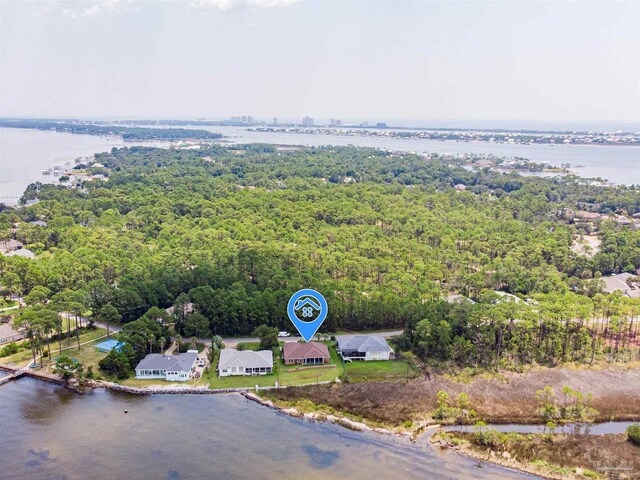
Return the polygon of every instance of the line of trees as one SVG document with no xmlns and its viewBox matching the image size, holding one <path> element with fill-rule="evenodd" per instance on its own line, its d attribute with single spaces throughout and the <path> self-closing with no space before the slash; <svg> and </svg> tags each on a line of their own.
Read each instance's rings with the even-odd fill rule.
<svg viewBox="0 0 640 480">
<path fill-rule="evenodd" d="M 96 156 L 109 172 L 109 182 L 89 182 L 83 192 L 52 185 L 31 185 L 25 194 L 41 201 L 23 210 L 0 211 L 0 231 L 14 236 L 39 254 L 37 260 L 0 256 L 0 286 L 12 295 L 37 295 L 38 287 L 50 290 L 50 303 L 74 314 L 91 312 L 91 318 L 135 322 L 154 308 L 161 312 L 174 305 L 175 332 L 185 337 L 248 334 L 262 324 L 283 330 L 290 324 L 285 315 L 288 298 L 300 288 L 313 287 L 323 292 L 330 306 L 325 330 L 406 328 L 403 347 L 423 357 L 485 365 L 513 362 L 589 361 L 600 354 L 623 360 L 636 345 L 637 322 L 633 303 L 623 312 L 602 298 L 600 276 L 640 268 L 640 231 L 602 220 L 598 226 L 602 250 L 589 259 L 570 250 L 574 237 L 586 227 L 574 224 L 567 212 L 576 205 L 604 213 L 640 211 L 640 193 L 637 187 L 599 188 L 573 176 L 562 179 L 529 178 L 486 171 L 472 172 L 414 155 L 397 155 L 373 149 L 327 147 L 280 153 L 272 145 L 212 146 L 196 150 L 172 150 L 138 147 L 116 149 Z M 502 305 L 486 295 L 496 290 L 535 300 L 538 305 Z M 478 302 L 475 306 L 449 306 L 441 299 L 456 291 Z M 46 219 L 48 227 L 35 227 L 28 221 Z M 469 187 L 462 193 L 452 187 L 460 182 Z"/>
</svg>

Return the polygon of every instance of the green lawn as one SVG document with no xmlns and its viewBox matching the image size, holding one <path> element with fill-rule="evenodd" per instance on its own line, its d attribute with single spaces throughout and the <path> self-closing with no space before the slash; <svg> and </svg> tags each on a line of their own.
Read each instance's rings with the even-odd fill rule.
<svg viewBox="0 0 640 480">
<path fill-rule="evenodd" d="M 89 366 L 93 367 L 94 375 L 100 373 L 98 363 L 102 359 L 107 356 L 107 353 L 101 352 L 94 347 L 107 339 L 104 338 L 100 338 L 86 345 L 82 345 L 79 350 L 76 346 L 70 349 L 62 350 L 62 355 L 66 355 L 72 358 L 76 358 L 84 367 L 86 371 Z M 60 355 L 56 348 L 55 352 L 52 348 L 52 353 L 53 361 Z M 106 330 L 99 329 L 104 336 L 106 334 Z M 81 344 L 83 342 L 81 334 Z M 87 339 L 83 341 L 89 341 Z"/>
<path fill-rule="evenodd" d="M 86 368 L 90 363 L 85 363 L 84 359 L 89 362 L 93 362 L 94 358 L 93 353 L 98 351 L 92 345 L 100 342 L 93 342 L 93 344 L 81 345 L 79 350 L 77 346 L 77 339 L 73 336 L 70 340 L 71 347 L 67 349 L 68 339 L 63 339 L 62 344 L 62 355 L 67 355 L 73 358 L 78 358 Z M 25 365 L 32 357 L 31 349 L 26 349 L 7 357 L 0 358 L 0 363 L 6 364 Z M 106 335 L 106 330 L 102 329 L 97 329 L 80 335 L 80 343 L 89 342 L 97 339 Z M 60 355 L 55 335 L 51 342 L 51 354 L 54 359 Z M 48 360 L 45 356 L 43 363 L 46 367 L 49 364 Z M 97 368 L 97 361 L 94 367 L 94 373 Z"/>
<path fill-rule="evenodd" d="M 274 371 L 271 375 L 251 376 L 239 376 L 219 377 L 214 367 L 204 374 L 202 378 L 188 382 L 197 385 L 208 384 L 209 388 L 233 388 L 263 386 L 274 386 L 279 377 L 280 386 L 297 385 L 326 381 L 333 381 L 342 374 L 342 368 L 338 356 L 334 349 L 330 349 L 332 358 L 331 367 L 315 367 L 289 366 L 284 365 L 279 354 L 274 357 Z M 247 350 L 259 350 L 259 342 L 245 344 Z M 213 366 L 217 365 L 219 352 L 214 359 Z M 281 347 L 284 342 L 280 342 Z"/>
<path fill-rule="evenodd" d="M 372 381 L 398 379 L 405 379 L 408 371 L 409 377 L 415 377 L 418 373 L 404 361 L 398 360 L 343 363 L 331 342 L 323 342 L 328 345 L 331 357 L 330 366 L 307 366 L 293 365 L 285 366 L 279 354 L 274 357 L 274 370 L 272 374 L 257 376 L 239 376 L 219 377 L 215 369 L 218 362 L 219 352 L 215 356 L 212 366 L 201 378 L 189 380 L 185 385 L 194 386 L 207 386 L 212 389 L 233 388 L 253 388 L 257 385 L 262 387 L 267 386 L 274 386 L 278 379 L 281 386 L 303 385 L 319 382 L 333 381 L 338 378 L 347 370 L 350 381 Z M 154 385 L 170 385 L 175 383 L 158 380 L 138 380 L 131 378 L 120 382 L 125 385 L 139 387 L 146 387 Z M 259 343 L 254 342 L 245 344 L 246 350 L 259 350 Z"/>
<path fill-rule="evenodd" d="M 260 343 L 258 342 L 241 342 L 239 343 L 238 343 L 236 348 L 239 350 L 246 350 L 259 351 L 260 349 Z"/>
</svg>

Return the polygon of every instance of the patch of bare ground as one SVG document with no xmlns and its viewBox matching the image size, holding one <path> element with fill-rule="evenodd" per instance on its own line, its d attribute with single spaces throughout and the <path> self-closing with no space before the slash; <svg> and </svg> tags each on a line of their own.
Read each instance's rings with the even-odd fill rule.
<svg viewBox="0 0 640 480">
<path fill-rule="evenodd" d="M 463 383 L 444 376 L 433 376 L 406 382 L 376 382 L 306 386 L 269 391 L 267 395 L 273 398 L 288 401 L 307 399 L 316 404 L 325 404 L 342 411 L 390 424 L 398 424 L 408 419 L 425 418 L 436 408 L 436 393 L 441 390 L 448 392 L 452 398 L 462 391 L 469 395 L 470 407 L 476 410 L 479 418 L 490 423 L 530 423 L 541 422 L 535 413 L 538 405 L 535 396 L 536 391 L 550 385 L 560 398 L 563 385 L 586 394 L 591 393 L 594 398 L 590 405 L 600 411 L 596 421 L 615 420 L 640 420 L 640 369 L 613 368 L 609 369 L 572 369 L 559 367 L 538 369 L 524 374 L 506 373 L 499 378 L 474 377 L 471 381 Z"/>
<path fill-rule="evenodd" d="M 583 235 L 575 238 L 571 246 L 571 250 L 579 255 L 591 258 L 600 251 L 601 241 L 597 236 L 593 235 Z"/>
<path fill-rule="evenodd" d="M 567 479 L 594 478 L 593 471 L 600 477 L 635 478 L 640 474 L 640 447 L 635 446 L 626 440 L 626 435 L 567 435 L 563 434 L 545 435 L 522 435 L 517 439 L 508 441 L 498 447 L 481 446 L 473 442 L 473 433 L 451 432 L 446 435 L 454 439 L 455 449 L 479 459 L 489 461 L 550 478 Z"/>
</svg>

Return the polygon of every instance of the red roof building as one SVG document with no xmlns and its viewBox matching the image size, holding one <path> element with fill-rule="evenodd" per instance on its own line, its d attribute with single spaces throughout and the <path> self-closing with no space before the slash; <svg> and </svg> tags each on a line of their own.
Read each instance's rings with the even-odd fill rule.
<svg viewBox="0 0 640 480">
<path fill-rule="evenodd" d="M 319 364 L 324 364 L 329 363 L 330 355 L 328 348 L 325 344 L 314 342 L 304 343 L 288 342 L 284 344 L 283 351 L 283 357 L 285 365 L 302 364 L 310 365 Z"/>
</svg>

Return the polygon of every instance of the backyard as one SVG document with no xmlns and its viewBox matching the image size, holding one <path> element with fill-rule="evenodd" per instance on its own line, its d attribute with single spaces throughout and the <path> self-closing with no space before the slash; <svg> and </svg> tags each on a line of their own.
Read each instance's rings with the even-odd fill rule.
<svg viewBox="0 0 640 480">
<path fill-rule="evenodd" d="M 58 343 L 56 337 L 52 338 L 51 345 L 51 354 L 53 359 L 61 355 L 66 355 L 72 358 L 77 358 L 83 365 L 86 369 L 89 365 L 93 365 L 95 373 L 97 370 L 97 362 L 106 355 L 97 351 L 94 346 L 105 339 L 101 338 L 106 336 L 106 330 L 98 328 L 97 329 L 84 333 L 80 335 L 80 344 L 86 343 L 78 349 L 77 344 L 77 339 L 73 337 L 69 339 L 63 339 L 62 344 L 62 353 L 59 353 Z M 0 358 L 0 363 L 4 364 L 25 365 L 32 359 L 32 353 L 30 348 L 25 348 L 12 355 L 6 357 Z M 48 358 L 43 358 L 43 364 L 46 368 L 49 363 Z M 18 342 L 21 345 L 26 342 Z"/>
</svg>

